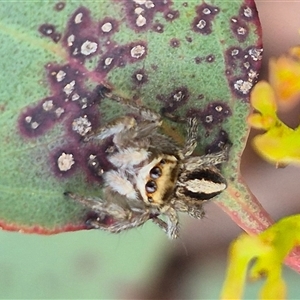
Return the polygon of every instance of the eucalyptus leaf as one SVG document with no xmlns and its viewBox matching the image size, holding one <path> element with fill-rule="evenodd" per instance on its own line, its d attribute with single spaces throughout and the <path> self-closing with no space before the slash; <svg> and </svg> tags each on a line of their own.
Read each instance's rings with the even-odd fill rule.
<svg viewBox="0 0 300 300">
<path fill-rule="evenodd" d="M 198 153 L 219 151 L 226 143 L 231 143 L 230 158 L 223 168 L 223 174 L 228 179 L 229 187 L 216 201 L 247 231 L 259 231 L 270 224 L 269 217 L 240 180 L 239 173 L 240 158 L 248 135 L 248 127 L 245 120 L 250 110 L 249 94 L 259 72 L 262 51 L 260 25 L 254 1 L 165 1 L 122 0 L 116 1 L 76 1 L 56 2 L 48 1 L 2 2 L 0 9 L 1 22 L 0 33 L 1 44 L 0 135 L 1 146 L 0 165 L 0 223 L 3 229 L 42 233 L 53 233 L 86 228 L 87 210 L 63 196 L 64 192 L 69 191 L 88 196 L 102 195 L 101 173 L 110 167 L 104 155 L 107 145 L 97 145 L 83 142 L 82 137 L 91 130 L 124 113 L 123 108 L 107 99 L 100 99 L 96 89 L 99 84 L 104 84 L 112 88 L 113 92 L 138 102 L 159 112 L 175 115 L 181 120 L 196 115 L 200 124 Z M 185 124 L 165 119 L 165 131 L 179 142 L 184 140 Z"/>
</svg>

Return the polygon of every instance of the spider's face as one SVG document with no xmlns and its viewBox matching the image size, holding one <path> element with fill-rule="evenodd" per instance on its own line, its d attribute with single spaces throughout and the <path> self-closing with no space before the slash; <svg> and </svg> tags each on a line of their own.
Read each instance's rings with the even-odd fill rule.
<svg viewBox="0 0 300 300">
<path fill-rule="evenodd" d="M 149 205 L 162 206 L 168 202 L 172 195 L 174 191 L 176 184 L 178 176 L 179 166 L 179 160 L 175 156 L 166 154 L 160 154 L 157 158 L 153 159 L 150 163 L 141 168 L 138 174 L 137 182 L 137 186 L 144 202 Z"/>
</svg>

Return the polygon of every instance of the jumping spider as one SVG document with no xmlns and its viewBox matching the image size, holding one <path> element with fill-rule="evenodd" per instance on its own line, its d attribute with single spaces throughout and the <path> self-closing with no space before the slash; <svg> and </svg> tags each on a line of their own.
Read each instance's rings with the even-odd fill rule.
<svg viewBox="0 0 300 300">
<path fill-rule="evenodd" d="M 111 137 L 113 142 L 113 150 L 108 152 L 108 159 L 115 168 L 103 173 L 104 186 L 102 198 L 91 198 L 74 194 L 70 192 L 65 193 L 71 198 L 87 207 L 92 213 L 87 222 L 91 228 L 97 228 L 113 232 L 117 232 L 139 226 L 143 224 L 150 219 L 165 231 L 170 238 L 178 238 L 178 219 L 177 212 L 186 212 L 191 216 L 198 219 L 202 218 L 204 214 L 202 206 L 203 202 L 214 197 L 226 189 L 226 181 L 216 166 L 226 161 L 228 154 L 228 146 L 221 152 L 199 156 L 191 156 L 197 144 L 197 135 L 198 129 L 196 117 L 187 119 L 188 124 L 186 141 L 183 147 L 179 147 L 168 135 L 157 132 L 162 123 L 160 115 L 150 109 L 136 105 L 133 101 L 114 95 L 105 86 L 99 86 L 99 92 L 100 96 L 116 101 L 130 109 L 139 117 L 125 116 L 116 119 L 85 137 L 86 142 L 90 140 L 99 141 Z M 165 221 L 159 217 L 164 216 Z"/>
</svg>

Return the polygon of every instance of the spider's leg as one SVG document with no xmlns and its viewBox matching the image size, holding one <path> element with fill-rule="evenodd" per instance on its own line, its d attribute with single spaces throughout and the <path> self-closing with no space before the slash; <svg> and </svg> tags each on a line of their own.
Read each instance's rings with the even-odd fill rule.
<svg viewBox="0 0 300 300">
<path fill-rule="evenodd" d="M 70 192 L 64 192 L 64 196 L 68 197 L 72 199 L 77 202 L 78 202 L 84 206 L 88 207 L 94 210 L 96 210 L 103 205 L 103 201 L 101 198 L 95 197 L 84 197 L 74 193 Z"/>
<path fill-rule="evenodd" d="M 152 223 L 154 223 L 160 227 L 167 235 L 168 231 L 168 226 L 166 222 L 161 219 L 157 217 L 154 217 L 150 219 L 154 222 Z"/>
<path fill-rule="evenodd" d="M 82 204 L 89 209 L 93 214 L 86 222 L 91 228 L 100 229 L 114 233 L 140 226 L 146 222 L 150 217 L 150 211 L 146 209 L 142 208 L 132 208 L 116 203 L 105 201 L 100 198 L 96 198 L 84 197 L 73 193 L 67 192 L 66 195 L 77 202 Z"/>
<path fill-rule="evenodd" d="M 229 144 L 225 146 L 224 149 L 218 152 L 204 155 L 203 158 L 204 163 L 206 164 L 217 165 L 225 162 L 228 161 L 229 155 L 230 146 Z"/>
<path fill-rule="evenodd" d="M 101 229 L 113 233 L 118 233 L 122 231 L 130 229 L 141 226 L 142 225 L 147 221 L 149 220 L 150 216 L 149 212 L 147 211 L 142 211 L 138 213 L 139 212 L 128 211 L 128 214 L 123 218 L 116 219 L 111 216 L 112 215 L 107 214 L 103 215 L 102 213 L 100 214 L 96 217 L 90 219 L 86 222 L 93 228 L 97 229 Z"/>
<path fill-rule="evenodd" d="M 166 112 L 166 108 L 162 108 L 161 111 L 161 115 L 173 122 L 178 123 L 186 123 L 186 118 L 184 117 L 182 117 L 178 115 L 176 115 L 172 113 Z"/>
<path fill-rule="evenodd" d="M 99 197 L 87 197 L 83 196 L 70 192 L 65 192 L 64 195 L 81 204 L 87 208 L 94 212 L 108 214 L 117 218 L 122 218 L 124 217 L 125 209 L 115 203 L 110 203 L 107 201 Z"/>
<path fill-rule="evenodd" d="M 192 217 L 197 219 L 201 219 L 204 217 L 205 213 L 203 209 L 203 205 L 204 201 L 199 200 L 190 202 L 186 202 L 179 199 L 176 199 L 174 202 L 174 208 L 178 211 L 182 212 L 187 213 Z"/>
<path fill-rule="evenodd" d="M 136 122 L 135 118 L 128 116 L 124 116 L 116 119 L 108 123 L 106 126 L 100 127 L 94 131 L 86 135 L 84 139 L 86 142 L 93 139 L 97 140 L 101 140 L 113 135 L 119 134 L 119 133 L 128 131 L 136 126 Z"/>
<path fill-rule="evenodd" d="M 191 171 L 195 170 L 195 169 L 203 166 L 204 167 L 218 165 L 228 161 L 229 151 L 229 145 L 222 150 L 222 151 L 201 156 L 191 157 L 187 158 L 184 163 L 184 169 L 187 171 Z"/>
<path fill-rule="evenodd" d="M 187 135 L 187 136 L 184 147 L 181 152 L 184 158 L 187 157 L 191 156 L 195 149 L 197 145 L 198 126 L 198 122 L 196 118 L 188 118 Z"/>
<path fill-rule="evenodd" d="M 90 133 L 85 137 L 85 141 L 88 141 L 92 139 L 101 140 L 114 135 L 114 144 L 119 148 L 123 148 L 132 145 L 141 146 L 136 143 L 143 145 L 145 140 L 147 140 L 149 135 L 157 128 L 161 126 L 162 122 L 160 115 L 154 111 L 146 107 L 137 104 L 133 101 L 112 93 L 111 90 L 104 86 L 99 86 L 99 95 L 103 98 L 107 98 L 119 103 L 124 106 L 128 107 L 132 112 L 137 114 L 139 118 L 128 116 L 120 117 L 104 126 Z"/>
<path fill-rule="evenodd" d="M 98 87 L 99 89 L 99 94 L 101 97 L 105 97 L 121 104 L 129 108 L 134 111 L 135 111 L 141 116 L 143 120 L 149 121 L 153 123 L 157 124 L 157 126 L 160 126 L 161 122 L 161 117 L 159 114 L 152 110 L 148 108 L 141 105 L 136 104 L 135 102 L 131 100 L 112 93 L 110 89 L 102 85 Z"/>
<path fill-rule="evenodd" d="M 129 130 L 118 133 L 114 136 L 113 141 L 116 146 L 120 149 L 121 148 L 125 148 L 130 147 L 138 149 L 143 149 L 143 148 L 147 149 L 149 146 L 149 136 L 152 136 L 153 134 L 160 125 L 156 123 L 152 123 L 148 121 L 141 121 L 143 122 L 138 122 L 135 127 Z"/>
<path fill-rule="evenodd" d="M 166 232 L 169 238 L 174 239 L 178 237 L 179 229 L 179 225 L 178 216 L 176 211 L 173 207 L 169 206 L 164 206 L 160 211 L 160 213 L 164 215 L 166 217 L 167 221 L 167 227 Z"/>
</svg>

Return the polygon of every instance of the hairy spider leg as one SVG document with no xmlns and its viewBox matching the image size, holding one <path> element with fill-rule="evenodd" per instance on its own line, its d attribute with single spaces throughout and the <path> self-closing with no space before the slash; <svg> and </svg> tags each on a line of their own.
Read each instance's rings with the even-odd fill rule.
<svg viewBox="0 0 300 300">
<path fill-rule="evenodd" d="M 146 209 L 131 209 L 128 207 L 123 207 L 115 203 L 107 202 L 100 198 L 84 197 L 70 192 L 66 192 L 65 195 L 87 207 L 95 213 L 97 217 L 92 217 L 85 222 L 93 228 L 105 230 L 113 233 L 117 233 L 126 230 L 140 226 L 150 219 L 152 214 L 151 210 Z"/>
<path fill-rule="evenodd" d="M 133 111 L 137 111 L 138 114 L 145 120 L 147 120 L 156 123 L 161 124 L 161 117 L 159 114 L 152 110 L 142 105 L 139 105 L 130 99 L 125 98 L 115 94 L 114 94 L 110 92 L 112 91 L 107 88 L 101 91 L 101 86 L 100 89 L 100 95 L 114 101 L 119 103 L 127 107 L 132 109 Z"/>
<path fill-rule="evenodd" d="M 198 122 L 196 118 L 188 118 L 187 135 L 187 137 L 185 143 L 184 148 L 180 151 L 183 157 L 182 158 L 188 157 L 192 155 L 197 145 L 198 131 Z"/>
<path fill-rule="evenodd" d="M 228 144 L 223 150 L 215 153 L 207 154 L 206 154 L 202 156 L 190 157 L 185 160 L 184 164 L 185 170 L 190 171 L 194 170 L 196 168 L 208 166 L 213 166 L 221 164 L 227 161 L 230 147 Z"/>
</svg>

